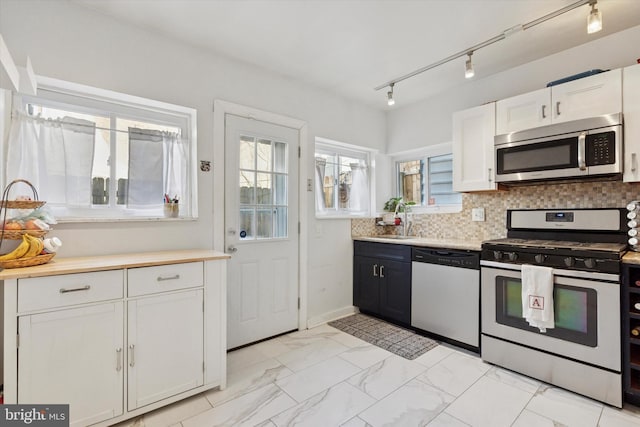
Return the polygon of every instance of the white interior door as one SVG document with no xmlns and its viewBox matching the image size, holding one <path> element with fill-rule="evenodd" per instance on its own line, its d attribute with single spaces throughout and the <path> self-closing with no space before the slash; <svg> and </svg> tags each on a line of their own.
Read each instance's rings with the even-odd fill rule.
<svg viewBox="0 0 640 427">
<path fill-rule="evenodd" d="M 261 121 L 227 114 L 225 120 L 225 248 L 232 256 L 228 264 L 228 330 L 227 347 L 233 348 L 296 329 L 298 325 L 298 166 L 298 154 L 299 140 L 298 130 Z"/>
</svg>

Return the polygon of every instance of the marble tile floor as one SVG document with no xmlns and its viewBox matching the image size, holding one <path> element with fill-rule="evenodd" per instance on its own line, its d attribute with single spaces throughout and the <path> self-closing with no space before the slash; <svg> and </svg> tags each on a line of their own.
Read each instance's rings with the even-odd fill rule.
<svg viewBox="0 0 640 427">
<path fill-rule="evenodd" d="M 228 353 L 228 385 L 226 389 L 209 391 L 120 424 L 116 427 L 162 427 L 259 426 L 263 427 L 302 426 L 332 427 L 423 426 L 551 427 L 572 426 L 629 427 L 640 426 L 640 409 L 630 406 L 621 410 L 483 362 L 478 356 L 450 346 L 440 345 L 411 362 L 327 325 L 323 325 L 312 329 L 292 333 Z"/>
</svg>

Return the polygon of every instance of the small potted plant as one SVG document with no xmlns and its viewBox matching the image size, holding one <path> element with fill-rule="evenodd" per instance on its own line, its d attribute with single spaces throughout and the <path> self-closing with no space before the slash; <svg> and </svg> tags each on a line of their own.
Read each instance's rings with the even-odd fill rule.
<svg viewBox="0 0 640 427">
<path fill-rule="evenodd" d="M 388 212 L 392 212 L 392 216 L 391 214 L 390 218 L 391 221 L 384 220 L 386 222 L 395 222 L 398 226 L 400 222 L 400 218 L 395 218 L 396 209 L 398 205 L 404 199 L 401 197 L 392 197 L 386 201 L 383 210 Z M 405 202 L 405 206 L 408 206 L 415 205 L 415 202 Z M 401 206 L 397 213 L 404 212 L 405 207 Z"/>
</svg>

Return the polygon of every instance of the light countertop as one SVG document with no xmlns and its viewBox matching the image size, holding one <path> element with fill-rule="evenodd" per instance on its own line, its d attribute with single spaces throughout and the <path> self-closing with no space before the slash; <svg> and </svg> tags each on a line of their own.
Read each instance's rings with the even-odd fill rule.
<svg viewBox="0 0 640 427">
<path fill-rule="evenodd" d="M 406 238 L 399 238 L 393 235 L 386 236 L 382 235 L 380 236 L 372 236 L 354 237 L 353 240 L 367 241 L 385 243 L 400 244 L 413 246 L 428 247 L 447 249 L 469 250 L 480 251 L 481 247 L 482 241 L 478 240 L 443 238 L 426 238 L 413 236 Z"/>
<path fill-rule="evenodd" d="M 6 269 L 0 272 L 0 280 L 49 276 L 53 275 L 118 269 L 200 261 L 226 259 L 231 258 L 227 254 L 211 250 L 179 250 L 175 251 L 150 252 L 84 257 L 55 257 L 47 264 L 29 267 Z"/>
</svg>

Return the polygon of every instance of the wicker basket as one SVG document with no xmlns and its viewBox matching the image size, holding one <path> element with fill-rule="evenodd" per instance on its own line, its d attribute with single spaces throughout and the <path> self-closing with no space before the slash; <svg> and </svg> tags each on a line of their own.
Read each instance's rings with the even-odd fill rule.
<svg viewBox="0 0 640 427">
<path fill-rule="evenodd" d="M 21 200 L 0 200 L 0 208 L 15 209 L 35 209 L 42 206 L 47 203 L 45 201 L 29 200 L 31 201 Z"/>
<path fill-rule="evenodd" d="M 0 229 L 0 235 L 3 239 L 12 240 L 21 240 L 24 234 L 28 234 L 35 237 L 42 237 L 46 235 L 50 230 L 31 229 L 13 230 L 4 230 Z"/>
<path fill-rule="evenodd" d="M 44 264 L 50 261 L 57 253 L 51 253 L 49 254 L 40 255 L 32 257 L 15 259 L 15 260 L 0 261 L 0 267 L 6 269 L 26 267 L 39 265 Z"/>
</svg>

